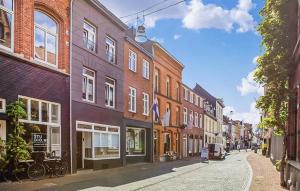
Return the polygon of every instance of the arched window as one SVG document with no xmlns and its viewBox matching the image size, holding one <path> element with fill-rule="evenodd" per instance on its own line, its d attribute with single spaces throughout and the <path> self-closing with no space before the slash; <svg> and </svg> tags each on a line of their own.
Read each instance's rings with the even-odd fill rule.
<svg viewBox="0 0 300 191">
<path fill-rule="evenodd" d="M 0 47 L 3 48 L 11 50 L 12 46 L 12 42 L 13 24 L 13 0 L 0 0 Z"/>
<path fill-rule="evenodd" d="M 35 50 L 34 55 L 36 60 L 43 62 L 52 66 L 56 66 L 57 68 L 57 53 L 58 31 L 58 27 L 56 22 L 50 17 L 41 11 L 35 10 L 34 15 L 34 23 L 35 27 L 34 32 L 35 36 L 34 41 Z"/>
</svg>

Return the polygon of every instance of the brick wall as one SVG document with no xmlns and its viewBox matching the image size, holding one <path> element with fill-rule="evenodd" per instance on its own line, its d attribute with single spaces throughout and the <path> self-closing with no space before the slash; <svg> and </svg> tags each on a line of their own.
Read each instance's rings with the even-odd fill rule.
<svg viewBox="0 0 300 191">
<path fill-rule="evenodd" d="M 36 9 L 41 11 L 47 14 L 55 20 L 58 24 L 59 31 L 58 48 L 58 68 L 63 71 L 69 73 L 69 24 L 70 22 L 69 17 L 70 1 L 68 0 L 18 0 L 14 0 L 15 7 L 14 12 L 14 52 L 23 55 L 26 59 L 33 60 L 34 56 L 34 10 Z"/>
<path fill-rule="evenodd" d="M 125 41 L 124 50 L 124 117 L 137 120 L 148 122 L 152 122 L 152 111 L 149 111 L 149 116 L 143 115 L 143 92 L 149 94 L 149 109 L 151 109 L 153 97 L 152 85 L 153 67 L 153 63 L 151 58 L 127 41 Z M 129 112 L 129 87 L 136 88 L 137 92 L 136 105 L 136 113 Z M 137 54 L 137 70 L 138 71 L 134 72 L 129 69 L 129 49 Z M 143 76 L 143 59 L 149 62 L 150 71 L 149 75 L 149 79 L 145 79 Z"/>
</svg>

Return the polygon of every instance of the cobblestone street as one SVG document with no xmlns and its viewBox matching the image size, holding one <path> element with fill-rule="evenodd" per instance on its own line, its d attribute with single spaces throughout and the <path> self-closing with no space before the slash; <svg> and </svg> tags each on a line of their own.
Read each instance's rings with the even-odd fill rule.
<svg viewBox="0 0 300 191">
<path fill-rule="evenodd" d="M 23 190 L 21 191 L 38 190 L 48 191 L 57 190 L 80 190 L 85 191 L 118 190 L 122 191 L 129 190 L 143 190 L 147 191 L 168 190 L 195 190 L 214 191 L 223 190 L 240 191 L 249 189 L 252 171 L 247 161 L 247 157 L 250 153 L 242 152 L 232 152 L 224 161 L 210 161 L 209 164 L 205 163 L 200 163 L 199 159 L 195 158 L 190 160 L 184 160 L 172 162 L 151 164 L 144 164 L 129 166 L 123 168 L 111 169 L 99 171 L 87 172 L 83 172 L 76 175 L 67 176 L 63 178 L 53 178 L 34 182 L 30 181 L 24 181 L 20 183 L 2 183 L 0 186 L 1 190 L 12 191 Z"/>
</svg>

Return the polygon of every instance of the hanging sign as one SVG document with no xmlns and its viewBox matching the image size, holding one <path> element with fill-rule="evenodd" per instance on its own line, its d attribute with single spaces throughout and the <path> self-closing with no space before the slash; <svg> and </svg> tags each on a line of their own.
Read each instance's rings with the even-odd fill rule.
<svg viewBox="0 0 300 191">
<path fill-rule="evenodd" d="M 43 133 L 32 133 L 32 141 L 33 147 L 47 147 L 47 134 Z"/>
</svg>

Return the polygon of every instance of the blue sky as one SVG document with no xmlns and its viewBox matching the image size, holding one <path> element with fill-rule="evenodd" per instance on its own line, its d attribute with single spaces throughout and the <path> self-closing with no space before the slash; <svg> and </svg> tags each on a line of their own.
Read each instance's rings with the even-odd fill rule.
<svg viewBox="0 0 300 191">
<path fill-rule="evenodd" d="M 262 53 L 260 42 L 261 38 L 254 29 L 260 21 L 259 11 L 262 7 L 264 2 L 259 0 L 191 0 L 171 8 L 146 17 L 145 22 L 148 37 L 158 41 L 185 65 L 183 76 L 183 82 L 193 88 L 197 82 L 212 94 L 217 97 L 223 98 L 226 106 L 225 114 L 232 110 L 235 112 L 231 117 L 235 119 L 240 119 L 248 122 L 257 123 L 259 118 L 259 113 L 254 107 L 254 103 L 261 93 L 263 89 L 254 83 L 252 76 L 255 65 L 255 58 Z M 163 2 L 162 4 L 152 9 L 153 10 L 178 2 L 180 0 L 154 0 L 150 1 L 142 0 L 138 1 L 132 0 L 99 0 L 119 17 L 139 11 L 159 2 Z M 124 18 L 123 21 L 132 20 L 127 23 L 129 26 L 135 22 L 135 17 Z"/>
</svg>

